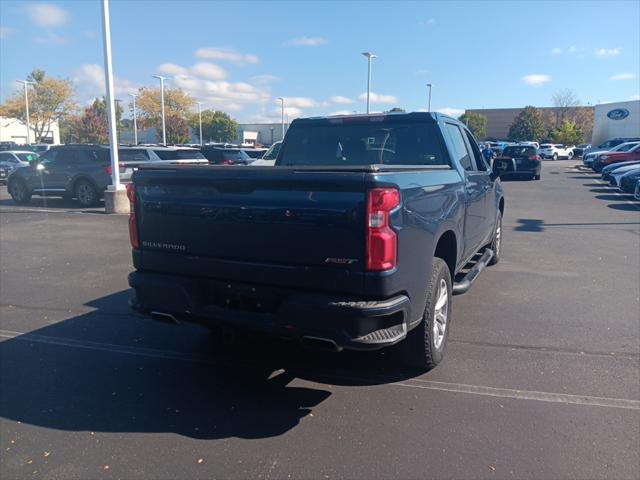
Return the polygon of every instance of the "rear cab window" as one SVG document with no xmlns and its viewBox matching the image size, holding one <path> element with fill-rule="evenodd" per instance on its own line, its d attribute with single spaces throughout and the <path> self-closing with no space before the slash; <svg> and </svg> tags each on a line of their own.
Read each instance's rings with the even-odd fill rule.
<svg viewBox="0 0 640 480">
<path fill-rule="evenodd" d="M 297 125 L 290 129 L 280 152 L 279 165 L 284 166 L 350 166 L 380 164 L 388 165 L 443 166 L 450 166 L 447 153 L 442 142 L 440 131 L 436 123 L 386 121 L 384 117 L 351 122 L 341 119 L 330 120 L 326 122 Z"/>
</svg>

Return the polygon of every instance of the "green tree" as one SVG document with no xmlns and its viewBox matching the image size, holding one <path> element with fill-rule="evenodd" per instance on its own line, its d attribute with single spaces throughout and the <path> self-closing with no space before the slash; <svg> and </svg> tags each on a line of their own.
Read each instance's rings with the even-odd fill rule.
<svg viewBox="0 0 640 480">
<path fill-rule="evenodd" d="M 237 122 L 229 115 L 222 111 L 217 110 L 215 111 L 210 109 L 202 111 L 202 117 L 203 141 L 228 142 L 233 142 L 238 138 L 239 126 Z M 199 118 L 197 113 L 190 115 L 190 123 L 191 127 L 198 131 L 199 125 Z"/>
<path fill-rule="evenodd" d="M 168 144 L 184 143 L 189 141 L 189 132 L 186 133 L 186 140 L 185 138 L 184 125 L 189 125 L 190 113 L 192 107 L 194 103 L 193 99 L 185 92 L 178 88 L 175 89 L 165 88 L 164 96 L 165 104 L 165 113 L 166 139 Z M 159 138 L 162 138 L 161 97 L 159 88 L 152 88 L 142 87 L 138 93 L 138 98 L 136 103 L 138 108 L 138 123 L 141 128 L 155 127 Z"/>
<path fill-rule="evenodd" d="M 34 69 L 27 78 L 33 85 L 28 88 L 30 125 L 34 133 L 32 140 L 38 142 L 51 133 L 52 126 L 55 122 L 59 122 L 72 113 L 75 108 L 75 104 L 73 100 L 74 91 L 70 80 L 47 77 L 43 70 Z M 24 120 L 26 116 L 24 94 L 23 90 L 19 89 L 0 106 L 0 115 Z"/>
<path fill-rule="evenodd" d="M 509 140 L 516 141 L 539 141 L 545 135 L 545 130 L 543 121 L 539 111 L 534 106 L 526 106 L 523 110 L 516 118 L 510 127 L 508 135 Z"/>
<path fill-rule="evenodd" d="M 564 120 L 561 124 L 559 128 L 553 129 L 551 133 L 551 138 L 554 143 L 559 143 L 567 145 L 575 145 L 581 143 L 584 139 L 585 135 L 580 126 L 571 120 Z"/>
<path fill-rule="evenodd" d="M 474 112 L 466 112 L 458 118 L 460 121 L 466 124 L 476 139 L 483 139 L 486 134 L 486 129 L 487 119 L 484 115 Z"/>
</svg>

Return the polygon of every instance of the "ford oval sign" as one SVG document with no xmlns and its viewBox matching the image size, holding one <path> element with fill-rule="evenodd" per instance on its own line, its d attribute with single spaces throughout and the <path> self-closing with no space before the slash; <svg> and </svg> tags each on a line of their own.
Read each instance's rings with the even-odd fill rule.
<svg viewBox="0 0 640 480">
<path fill-rule="evenodd" d="M 618 108 L 620 109 L 615 109 L 611 110 L 607 113 L 607 117 L 610 119 L 615 120 L 621 120 L 627 118 L 629 115 L 629 110 L 622 108 Z"/>
</svg>

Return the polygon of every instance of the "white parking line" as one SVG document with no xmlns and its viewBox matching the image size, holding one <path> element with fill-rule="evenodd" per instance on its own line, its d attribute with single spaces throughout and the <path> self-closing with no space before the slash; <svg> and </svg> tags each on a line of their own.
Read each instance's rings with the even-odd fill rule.
<svg viewBox="0 0 640 480">
<path fill-rule="evenodd" d="M 371 375 L 353 375 L 343 371 L 331 372 L 313 371 L 309 372 L 328 379 L 344 379 L 365 384 L 373 382 L 379 383 L 387 380 L 389 385 L 426 390 L 430 390 L 522 400 L 611 408 L 640 410 L 640 401 L 636 400 L 555 393 L 490 387 L 486 386 L 442 382 L 419 379 L 413 379 L 398 382 L 390 378 Z M 0 337 L 15 340 L 84 349 L 170 360 L 175 360 L 216 365 L 221 363 L 205 358 L 178 352 L 95 342 L 48 336 L 4 330 L 0 330 Z"/>
</svg>

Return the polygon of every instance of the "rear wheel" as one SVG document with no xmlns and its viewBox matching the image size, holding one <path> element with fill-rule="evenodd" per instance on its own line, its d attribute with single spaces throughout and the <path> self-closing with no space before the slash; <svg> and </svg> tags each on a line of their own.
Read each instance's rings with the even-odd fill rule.
<svg viewBox="0 0 640 480">
<path fill-rule="evenodd" d="M 78 201 L 82 206 L 87 207 L 95 205 L 99 199 L 99 195 L 97 189 L 90 181 L 82 179 L 77 182 L 74 189 L 75 195 Z"/>
<path fill-rule="evenodd" d="M 422 370 L 429 370 L 435 367 L 442 361 L 449 333 L 449 328 L 451 316 L 451 306 L 452 284 L 450 271 L 445 261 L 434 256 L 431 275 L 429 279 L 426 291 L 426 306 L 420 324 L 408 333 L 407 337 L 399 346 L 403 363 L 408 366 Z"/>
<path fill-rule="evenodd" d="M 553 160 L 556 161 L 558 160 L 558 154 L 556 153 L 554 153 L 552 157 Z"/>
<path fill-rule="evenodd" d="M 10 182 L 8 186 L 8 190 L 11 196 L 15 203 L 20 204 L 25 204 L 30 202 L 32 195 L 29 191 L 25 181 L 21 179 L 15 179 Z"/>
</svg>

